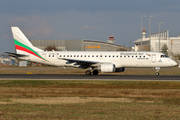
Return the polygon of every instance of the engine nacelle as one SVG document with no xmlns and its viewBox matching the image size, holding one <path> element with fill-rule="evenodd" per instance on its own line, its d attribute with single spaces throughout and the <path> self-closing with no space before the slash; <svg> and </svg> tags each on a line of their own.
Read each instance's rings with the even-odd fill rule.
<svg viewBox="0 0 180 120">
<path fill-rule="evenodd" d="M 123 68 L 117 68 L 116 67 L 115 72 L 124 72 L 125 71 L 125 67 L 121 67 Z"/>
<path fill-rule="evenodd" d="M 102 65 L 98 66 L 98 70 L 100 70 L 102 72 L 115 72 L 116 69 L 114 64 L 100 64 Z"/>
</svg>

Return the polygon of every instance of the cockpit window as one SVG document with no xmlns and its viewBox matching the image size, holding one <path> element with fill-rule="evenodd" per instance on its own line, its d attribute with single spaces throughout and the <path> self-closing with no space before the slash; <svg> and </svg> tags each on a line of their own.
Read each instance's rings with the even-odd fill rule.
<svg viewBox="0 0 180 120">
<path fill-rule="evenodd" d="M 165 56 L 166 58 L 170 58 L 166 55 Z"/>
<path fill-rule="evenodd" d="M 170 58 L 166 55 L 161 55 L 161 58 Z"/>
</svg>

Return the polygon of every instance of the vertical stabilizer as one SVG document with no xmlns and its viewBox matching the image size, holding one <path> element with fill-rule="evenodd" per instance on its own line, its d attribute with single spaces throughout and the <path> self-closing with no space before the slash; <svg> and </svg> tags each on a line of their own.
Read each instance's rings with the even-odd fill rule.
<svg viewBox="0 0 180 120">
<path fill-rule="evenodd" d="M 27 38 L 18 27 L 11 27 L 14 40 L 16 50 L 17 54 L 30 55 L 32 55 L 40 58 L 43 59 L 38 53 L 38 51 L 44 51 L 40 49 L 33 46 Z"/>
<path fill-rule="evenodd" d="M 33 46 L 29 41 L 27 38 L 18 27 L 11 27 L 14 40 L 16 46 L 17 45 L 21 45 L 19 44 L 27 46 L 32 48 Z"/>
</svg>

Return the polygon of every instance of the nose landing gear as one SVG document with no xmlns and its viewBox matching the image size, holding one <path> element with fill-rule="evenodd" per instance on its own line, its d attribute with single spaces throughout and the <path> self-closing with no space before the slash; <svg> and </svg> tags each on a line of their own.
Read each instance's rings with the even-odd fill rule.
<svg viewBox="0 0 180 120">
<path fill-rule="evenodd" d="M 160 67 L 155 67 L 156 71 L 156 76 L 159 76 L 159 73 Z"/>
<path fill-rule="evenodd" d="M 159 76 L 159 72 L 156 72 L 156 76 Z"/>
</svg>

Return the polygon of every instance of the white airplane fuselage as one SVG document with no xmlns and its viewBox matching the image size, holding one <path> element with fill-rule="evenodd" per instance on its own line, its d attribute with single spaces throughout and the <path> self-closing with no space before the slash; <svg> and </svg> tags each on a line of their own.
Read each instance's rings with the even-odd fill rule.
<svg viewBox="0 0 180 120">
<path fill-rule="evenodd" d="M 124 51 L 125 52 L 114 51 L 116 52 L 110 51 L 111 52 L 107 51 L 40 51 L 42 52 L 37 52 L 45 59 L 37 58 L 38 57 L 31 55 L 26 56 L 28 57 L 22 57 L 23 60 L 27 60 L 40 63 L 45 64 L 56 66 L 65 67 L 63 66 L 70 67 L 75 67 L 79 66 L 74 63 L 76 62 L 69 62 L 66 60 L 63 58 L 76 60 L 90 61 L 99 62 L 100 64 L 105 63 L 112 63 L 114 64 L 116 68 L 125 67 L 169 67 L 177 65 L 177 64 L 175 61 L 168 57 L 161 57 L 161 55 L 165 55 L 163 53 L 159 52 L 132 52 Z"/>
</svg>

